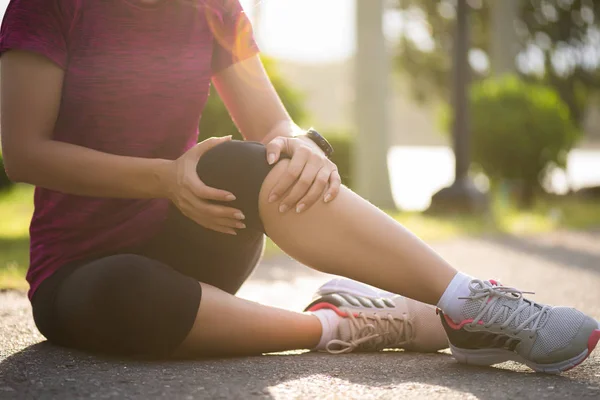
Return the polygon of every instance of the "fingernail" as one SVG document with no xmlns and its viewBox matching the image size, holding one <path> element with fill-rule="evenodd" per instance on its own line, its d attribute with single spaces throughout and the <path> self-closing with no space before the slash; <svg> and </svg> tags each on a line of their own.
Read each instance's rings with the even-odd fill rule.
<svg viewBox="0 0 600 400">
<path fill-rule="evenodd" d="M 284 213 L 290 208 L 287 205 L 283 204 L 279 207 L 279 211 L 280 213 Z"/>
<path fill-rule="evenodd" d="M 232 201 L 236 200 L 236 197 L 232 194 L 228 195 L 224 198 L 228 201 Z"/>
<path fill-rule="evenodd" d="M 305 208 L 305 204 L 299 204 L 296 209 L 297 214 L 298 213 L 301 213 Z"/>
<path fill-rule="evenodd" d="M 269 203 L 272 203 L 276 201 L 278 197 L 276 194 L 274 194 L 270 196 L 268 200 Z"/>
<path fill-rule="evenodd" d="M 233 231 L 229 231 L 229 234 L 236 236 L 237 236 L 237 232 Z"/>
<path fill-rule="evenodd" d="M 245 215 L 243 213 L 237 212 L 239 213 L 235 213 L 234 216 L 236 219 L 243 220 L 245 219 Z"/>
<path fill-rule="evenodd" d="M 236 227 L 239 229 L 245 229 L 246 227 L 246 225 L 242 223 L 238 223 L 237 225 L 236 223 Z"/>
<path fill-rule="evenodd" d="M 275 161 L 275 154 L 271 153 L 268 156 L 268 162 L 271 166 Z"/>
<path fill-rule="evenodd" d="M 325 203 L 329 202 L 331 200 L 332 196 L 332 195 L 328 193 L 325 197 L 324 199 Z"/>
</svg>

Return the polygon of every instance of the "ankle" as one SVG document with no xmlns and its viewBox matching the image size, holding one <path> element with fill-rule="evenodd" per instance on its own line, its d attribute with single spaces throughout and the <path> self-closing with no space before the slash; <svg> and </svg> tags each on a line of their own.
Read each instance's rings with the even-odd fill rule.
<svg viewBox="0 0 600 400">
<path fill-rule="evenodd" d="M 322 330 L 320 340 L 312 350 L 324 350 L 329 342 L 335 338 L 335 334 L 337 330 L 339 324 L 340 318 L 333 310 L 325 309 L 320 310 L 309 313 L 318 319 L 321 325 Z"/>
<path fill-rule="evenodd" d="M 472 281 L 472 277 L 461 272 L 458 272 L 449 284 L 439 301 L 437 305 L 441 310 L 453 320 L 459 322 L 462 318 L 462 310 L 465 300 L 459 298 L 470 295 L 469 283 Z"/>
</svg>

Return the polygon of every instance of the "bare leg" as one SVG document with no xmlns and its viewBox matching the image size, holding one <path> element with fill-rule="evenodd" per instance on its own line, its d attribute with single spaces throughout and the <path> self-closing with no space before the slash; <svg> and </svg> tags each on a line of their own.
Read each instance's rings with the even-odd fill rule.
<svg viewBox="0 0 600 400">
<path fill-rule="evenodd" d="M 177 352 L 181 356 L 193 354 L 212 355 L 252 355 L 296 349 L 310 349 L 316 347 L 322 332 L 321 324 L 317 318 L 311 315 L 298 313 L 263 305 L 239 298 L 206 284 L 201 284 L 203 292 L 202 298 L 196 319 L 192 330 Z"/>
<path fill-rule="evenodd" d="M 267 233 L 278 246 L 293 258 L 317 270 L 350 278 L 433 305 L 437 303 L 457 271 L 453 268 L 423 242 L 408 231 L 400 224 L 368 202 L 346 188 L 342 188 L 338 198 L 328 204 L 321 201 L 299 215 L 292 210 L 282 215 L 278 210 L 279 203 L 268 204 L 267 198 L 275 183 L 288 166 L 289 160 L 282 160 L 273 170 L 264 183 L 260 195 L 260 212 Z"/>
<path fill-rule="evenodd" d="M 425 244 L 384 213 L 344 187 L 336 200 L 328 204 L 320 202 L 301 214 L 290 212 L 282 215 L 278 210 L 279 203 L 268 204 L 267 198 L 274 185 L 287 167 L 289 160 L 282 160 L 271 172 L 263 184 L 260 196 L 260 211 L 262 220 L 268 234 L 284 251 L 302 263 L 321 271 L 350 278 L 427 303 L 436 304 L 457 271 L 447 263 Z M 205 354 L 256 354 L 295 349 L 314 348 L 319 341 L 322 329 L 319 320 L 315 316 L 287 311 L 250 302 L 233 296 L 203 283 L 203 296 L 194 326 L 179 350 L 180 354 L 200 353 Z"/>
</svg>

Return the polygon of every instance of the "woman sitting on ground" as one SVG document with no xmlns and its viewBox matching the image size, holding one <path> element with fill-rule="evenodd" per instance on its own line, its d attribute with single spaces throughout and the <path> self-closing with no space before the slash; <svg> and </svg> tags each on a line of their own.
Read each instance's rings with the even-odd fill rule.
<svg viewBox="0 0 600 400">
<path fill-rule="evenodd" d="M 35 184 L 35 211 L 31 224 L 31 261 L 27 276 L 35 321 L 41 333 L 53 343 L 85 350 L 117 354 L 170 356 L 256 354 L 294 349 L 311 349 L 338 352 L 392 348 L 433 351 L 450 346 L 457 361 L 487 365 L 507 360 L 521 361 L 537 371 L 562 372 L 584 361 L 600 338 L 599 322 L 573 309 L 545 306 L 523 298 L 521 292 L 491 280 L 479 280 L 459 272 L 390 217 L 342 185 L 336 166 L 328 159 L 331 149 L 317 132 L 301 130 L 289 117 L 263 69 L 249 23 L 237 0 L 11 0 L 4 18 L 0 40 L 2 59 L 2 143 L 7 173 L 15 181 Z M 355 280 L 332 282 L 319 289 L 317 299 L 301 314 L 246 301 L 234 296 L 260 260 L 266 234 L 291 257 L 315 269 Z M 212 81 L 246 140 L 210 139 L 197 145 L 199 121 Z M 363 282 L 389 292 L 383 294 L 353 281 Z"/>
</svg>

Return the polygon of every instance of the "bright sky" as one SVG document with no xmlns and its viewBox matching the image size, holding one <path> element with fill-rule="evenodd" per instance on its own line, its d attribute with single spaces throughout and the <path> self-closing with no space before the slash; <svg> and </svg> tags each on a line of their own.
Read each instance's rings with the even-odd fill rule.
<svg viewBox="0 0 600 400">
<path fill-rule="evenodd" d="M 255 27 L 261 48 L 268 53 L 280 58 L 291 59 L 297 61 L 309 61 L 316 62 L 329 61 L 350 56 L 354 50 L 355 32 L 354 26 L 355 20 L 355 2 L 351 0 L 261 0 L 261 25 Z M 253 15 L 254 0 L 241 0 L 242 4 L 249 14 Z"/>
<path fill-rule="evenodd" d="M 290 59 L 297 61 L 311 61 L 316 62 L 329 61 L 348 57 L 354 51 L 354 0 L 262 0 L 262 26 L 260 30 L 260 45 L 263 51 L 276 57 Z M 252 15 L 254 0 L 240 0 L 248 14 Z M 3 15 L 9 0 L 0 0 L 0 15 Z"/>
</svg>

